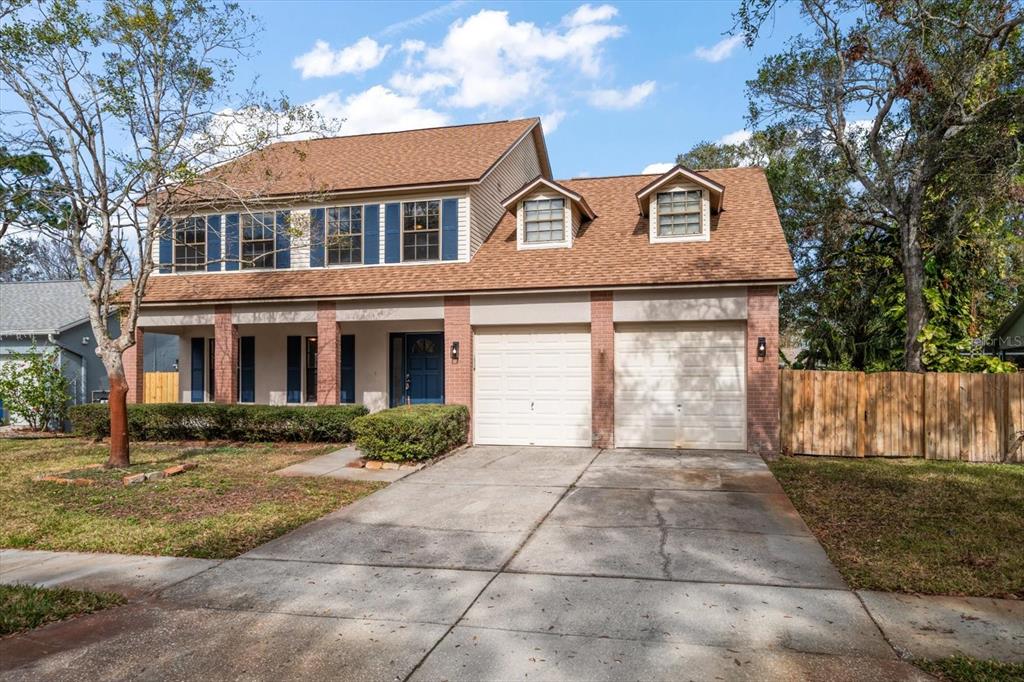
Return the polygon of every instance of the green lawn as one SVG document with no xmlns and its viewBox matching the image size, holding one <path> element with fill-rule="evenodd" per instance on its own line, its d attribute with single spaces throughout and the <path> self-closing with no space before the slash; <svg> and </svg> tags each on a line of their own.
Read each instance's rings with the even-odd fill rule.
<svg viewBox="0 0 1024 682">
<path fill-rule="evenodd" d="M 801 457 L 783 457 L 769 466 L 829 556 L 852 588 L 931 594 L 1024 598 L 1024 465 L 975 464 L 904 459 L 856 459 Z"/>
<path fill-rule="evenodd" d="M 957 656 L 936 661 L 914 661 L 915 665 L 942 681 L 953 682 L 1024 682 L 1024 664 L 1018 664 L 993 661 L 982 661 L 970 658 Z"/>
<path fill-rule="evenodd" d="M 279 477 L 270 472 L 337 448 L 330 445 L 279 444 L 219 444 L 141 443 L 133 445 L 131 471 L 83 468 L 106 461 L 106 447 L 81 439 L 0 439 L 0 547 L 216 558 L 231 558 L 378 489 L 380 484 L 340 481 L 336 479 Z M 188 460 L 199 463 L 197 468 L 177 476 L 128 487 L 121 486 L 121 477 L 128 473 L 161 469 Z M 37 475 L 70 471 L 69 477 L 96 478 L 97 485 L 77 487 L 32 480 Z"/>
<path fill-rule="evenodd" d="M 65 588 L 40 588 L 28 586 L 16 586 L 0 585 L 0 636 L 28 630 L 44 624 L 122 604 L 126 601 L 121 595 L 106 593 L 96 593 L 73 590 Z"/>
</svg>

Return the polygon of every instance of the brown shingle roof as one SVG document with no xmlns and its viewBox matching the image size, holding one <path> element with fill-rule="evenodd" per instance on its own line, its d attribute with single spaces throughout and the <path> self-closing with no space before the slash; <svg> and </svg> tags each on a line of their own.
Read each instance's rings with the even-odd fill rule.
<svg viewBox="0 0 1024 682">
<path fill-rule="evenodd" d="M 583 225 L 571 249 L 517 250 L 515 218 L 507 213 L 469 263 L 348 268 L 158 276 L 150 278 L 146 303 L 333 297 L 561 288 L 790 281 L 795 279 L 793 265 L 763 170 L 754 167 L 703 171 L 705 175 L 727 187 L 731 199 L 725 210 L 712 218 L 712 238 L 707 242 L 650 244 L 646 218 L 639 216 L 634 194 L 651 180 L 650 175 L 568 180 L 561 183 L 584 196 L 599 217 Z"/>
<path fill-rule="evenodd" d="M 194 187 L 176 192 L 175 201 L 229 201 L 240 198 L 279 197 L 416 185 L 473 182 L 481 178 L 513 144 L 540 122 L 537 118 L 394 132 L 347 136 L 277 143 L 211 170 Z"/>
</svg>

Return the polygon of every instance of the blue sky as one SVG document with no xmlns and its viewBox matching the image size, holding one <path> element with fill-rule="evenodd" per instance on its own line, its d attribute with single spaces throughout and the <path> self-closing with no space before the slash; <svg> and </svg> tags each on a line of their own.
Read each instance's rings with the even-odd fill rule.
<svg viewBox="0 0 1024 682">
<path fill-rule="evenodd" d="M 780 50 L 786 37 L 799 27 L 795 11 L 786 8 L 753 51 L 729 35 L 735 2 L 600 3 L 546 2 L 346 2 L 268 0 L 242 3 L 266 24 L 259 54 L 241 66 L 239 75 L 244 81 L 258 76 L 259 86 L 268 93 L 282 92 L 295 103 L 313 103 L 328 117 L 346 117 L 343 135 L 541 115 L 556 178 L 639 173 L 652 164 L 667 163 L 699 141 L 741 135 L 747 107 L 743 83 L 754 76 L 761 57 Z"/>
</svg>

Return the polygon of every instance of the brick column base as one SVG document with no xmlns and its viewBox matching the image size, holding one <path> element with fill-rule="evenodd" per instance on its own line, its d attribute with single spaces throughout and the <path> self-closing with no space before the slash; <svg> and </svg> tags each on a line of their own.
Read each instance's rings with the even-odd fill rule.
<svg viewBox="0 0 1024 682">
<path fill-rule="evenodd" d="M 468 441 L 472 444 L 472 367 L 473 363 L 472 332 L 470 322 L 470 298 L 466 296 L 446 296 L 444 304 L 444 320 L 445 404 L 463 404 L 470 410 L 469 433 Z M 452 360 L 451 351 L 453 342 L 459 343 L 458 358 Z"/>
<path fill-rule="evenodd" d="M 145 394 L 144 389 L 144 329 L 137 327 L 135 333 L 135 345 L 125 350 L 122 356 L 122 362 L 124 367 L 125 377 L 128 385 L 127 400 L 129 404 L 143 403 Z"/>
<path fill-rule="evenodd" d="M 333 302 L 319 302 L 317 316 L 317 405 L 334 405 L 338 403 L 340 388 L 340 334 L 336 306 Z"/>
<path fill-rule="evenodd" d="M 594 447 L 603 448 L 613 447 L 614 439 L 614 329 L 612 312 L 613 304 L 613 292 L 607 291 L 591 292 L 591 361 L 592 383 L 592 442 Z"/>
<path fill-rule="evenodd" d="M 215 403 L 233 404 L 238 402 L 238 335 L 237 328 L 233 323 L 231 305 L 217 305 L 214 309 L 214 341 Z"/>
<path fill-rule="evenodd" d="M 778 357 L 779 347 L 778 312 L 778 290 L 776 286 L 760 286 L 747 288 L 747 326 L 746 339 L 747 369 L 747 449 L 753 453 L 778 453 L 780 434 L 779 379 Z M 766 342 L 765 358 L 757 358 L 758 337 L 764 337 Z"/>
</svg>

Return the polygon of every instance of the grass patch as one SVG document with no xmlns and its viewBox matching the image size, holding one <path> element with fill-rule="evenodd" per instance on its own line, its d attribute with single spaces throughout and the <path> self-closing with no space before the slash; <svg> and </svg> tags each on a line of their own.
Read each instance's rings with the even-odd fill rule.
<svg viewBox="0 0 1024 682">
<path fill-rule="evenodd" d="M 38 627 L 44 624 L 122 604 L 127 600 L 121 595 L 109 593 L 96 593 L 60 588 L 42 588 L 19 585 L 0 585 L 0 636 L 4 636 Z"/>
<path fill-rule="evenodd" d="M 1024 598 L 1024 508 L 1024 467 L 1017 465 L 926 461 L 918 459 L 849 459 L 806 457 L 783 457 L 769 465 L 803 518 L 852 588 L 915 593 L 1015 598 Z"/>
<path fill-rule="evenodd" d="M 975 659 L 961 656 L 932 661 L 926 660 L 915 660 L 914 664 L 921 669 L 943 681 L 954 682 L 1024 682 L 1024 664 Z"/>
<path fill-rule="evenodd" d="M 106 461 L 107 448 L 82 439 L 0 440 L 0 547 L 214 558 L 231 558 L 377 490 L 380 484 L 321 478 L 279 477 L 271 472 L 329 451 L 338 446 L 298 444 L 219 444 L 195 447 L 181 443 L 137 443 L 132 446 L 133 467 L 123 470 L 87 469 L 89 465 Z M 125 474 L 164 468 L 188 460 L 198 462 L 198 468 L 178 476 L 128 487 L 120 485 Z M 80 487 L 33 481 L 33 476 L 67 472 L 69 476 L 94 478 L 97 484 Z"/>
</svg>

